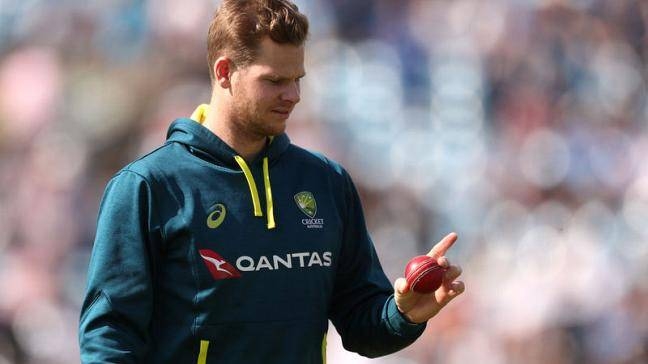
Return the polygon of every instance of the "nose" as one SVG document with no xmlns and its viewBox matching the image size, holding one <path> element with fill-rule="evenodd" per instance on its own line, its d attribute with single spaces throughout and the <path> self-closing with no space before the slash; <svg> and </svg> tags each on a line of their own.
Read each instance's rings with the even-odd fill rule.
<svg viewBox="0 0 648 364">
<path fill-rule="evenodd" d="M 300 88 L 299 81 L 293 81 L 288 84 L 286 88 L 282 94 L 282 100 L 291 102 L 293 104 L 297 104 L 300 100 Z"/>
</svg>

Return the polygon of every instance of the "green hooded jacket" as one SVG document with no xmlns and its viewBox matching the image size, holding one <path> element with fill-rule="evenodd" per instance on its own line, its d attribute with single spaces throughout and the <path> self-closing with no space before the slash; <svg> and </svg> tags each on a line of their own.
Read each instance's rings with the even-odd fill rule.
<svg viewBox="0 0 648 364">
<path fill-rule="evenodd" d="M 179 118 L 170 125 L 166 144 L 120 170 L 109 182 L 100 206 L 97 230 L 88 273 L 88 287 L 80 318 L 79 338 L 82 363 L 325 363 L 326 335 L 330 318 L 342 338 L 345 349 L 370 357 L 382 356 L 404 348 L 420 336 L 426 326 L 408 323 L 395 306 L 392 286 L 384 274 L 366 228 L 359 197 L 347 172 L 331 160 L 293 145 L 285 134 L 275 137 L 249 165 L 221 140 L 197 121 Z"/>
</svg>

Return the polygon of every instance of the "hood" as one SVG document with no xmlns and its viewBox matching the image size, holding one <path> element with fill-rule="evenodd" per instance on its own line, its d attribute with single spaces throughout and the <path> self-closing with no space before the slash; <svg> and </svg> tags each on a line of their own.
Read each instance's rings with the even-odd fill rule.
<svg viewBox="0 0 648 364">
<path fill-rule="evenodd" d="M 167 133 L 167 142 L 176 142 L 187 146 L 191 152 L 207 158 L 217 164 L 230 168 L 240 170 L 239 165 L 234 158 L 239 154 L 212 132 L 201 124 L 198 120 L 194 120 L 189 118 L 181 118 L 174 121 L 170 126 Z M 263 158 L 267 157 L 271 166 L 286 150 L 290 143 L 288 136 L 284 133 L 275 137 L 271 138 L 264 149 L 251 163 L 253 165 Z"/>
</svg>

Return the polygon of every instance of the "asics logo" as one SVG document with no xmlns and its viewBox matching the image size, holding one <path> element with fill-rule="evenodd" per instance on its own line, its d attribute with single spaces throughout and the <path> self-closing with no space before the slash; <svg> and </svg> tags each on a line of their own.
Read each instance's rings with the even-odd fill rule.
<svg viewBox="0 0 648 364">
<path fill-rule="evenodd" d="M 219 227 L 223 222 L 226 216 L 226 209 L 224 205 L 220 203 L 215 205 L 210 208 L 215 210 L 209 214 L 206 221 L 207 226 L 211 229 L 215 229 Z"/>
</svg>

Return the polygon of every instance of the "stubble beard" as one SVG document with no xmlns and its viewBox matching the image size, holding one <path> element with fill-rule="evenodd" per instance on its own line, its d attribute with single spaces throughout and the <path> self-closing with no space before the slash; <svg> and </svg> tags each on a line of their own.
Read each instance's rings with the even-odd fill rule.
<svg viewBox="0 0 648 364">
<path fill-rule="evenodd" d="M 259 139 L 282 134 L 285 130 L 286 125 L 284 121 L 267 120 L 262 113 L 254 103 L 249 101 L 236 104 L 233 109 L 233 120 L 238 130 L 253 139 Z"/>
</svg>

